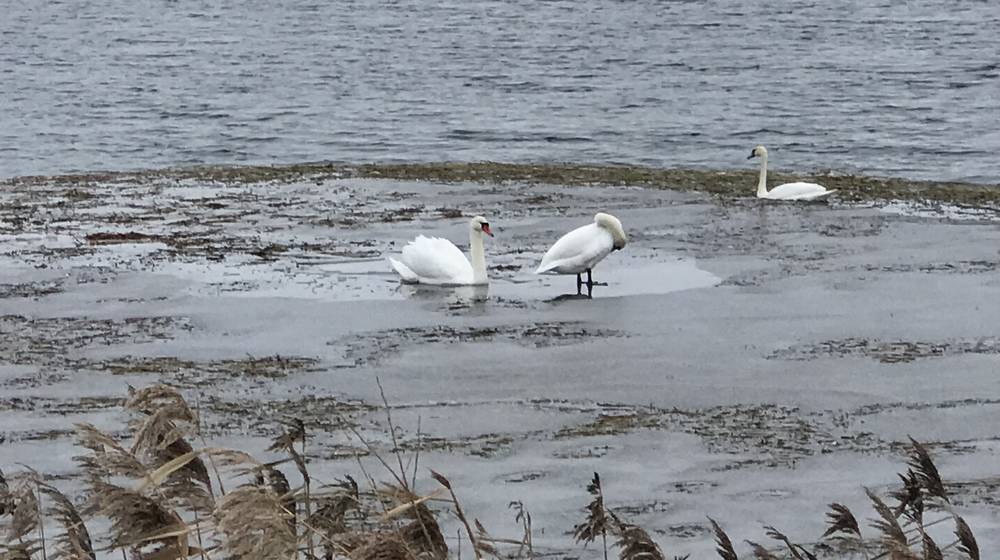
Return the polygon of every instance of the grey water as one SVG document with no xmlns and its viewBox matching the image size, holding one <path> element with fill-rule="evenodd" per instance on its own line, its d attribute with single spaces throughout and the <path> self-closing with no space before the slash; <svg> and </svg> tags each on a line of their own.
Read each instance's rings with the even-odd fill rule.
<svg viewBox="0 0 1000 560">
<path fill-rule="evenodd" d="M 477 160 L 591 162 L 739 169 L 751 165 L 744 160 L 755 143 L 769 145 L 773 167 L 785 170 L 831 170 L 924 179 L 1000 182 L 1000 10 L 994 2 L 972 0 L 717 2 L 648 0 L 446 0 L 437 2 L 354 0 L 57 0 L 4 3 L 0 24 L 0 177 L 199 164 Z"/>
</svg>

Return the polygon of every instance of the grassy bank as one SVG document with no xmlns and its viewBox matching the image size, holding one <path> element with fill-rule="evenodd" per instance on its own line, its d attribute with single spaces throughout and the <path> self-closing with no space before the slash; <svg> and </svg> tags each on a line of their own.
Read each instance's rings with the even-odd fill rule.
<svg viewBox="0 0 1000 560">
<path fill-rule="evenodd" d="M 284 182 L 346 177 L 395 179 L 421 181 L 498 183 L 507 182 L 555 184 L 571 186 L 590 185 L 628 185 L 687 191 L 699 191 L 725 197 L 752 197 L 757 175 L 756 168 L 743 171 L 722 171 L 683 169 L 664 169 L 636 166 L 589 165 L 581 164 L 526 164 L 490 162 L 446 163 L 362 164 L 311 163 L 268 166 L 207 166 L 169 169 L 46 176 L 19 177 L 0 182 L 0 187 L 54 184 L 63 186 L 85 188 L 87 184 L 101 182 L 140 182 L 158 180 L 193 180 L 232 183 Z M 771 172 L 768 182 L 773 185 L 794 180 L 814 181 L 839 191 L 835 198 L 848 202 L 865 202 L 891 199 L 942 203 L 994 208 L 1000 206 L 1000 185 L 986 185 L 956 182 L 915 181 L 896 178 L 883 178 L 855 175 L 790 175 Z"/>
</svg>

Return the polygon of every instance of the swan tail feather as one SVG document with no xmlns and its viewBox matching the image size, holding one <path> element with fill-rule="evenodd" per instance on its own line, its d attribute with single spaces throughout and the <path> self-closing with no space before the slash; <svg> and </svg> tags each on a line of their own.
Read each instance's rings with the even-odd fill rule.
<svg viewBox="0 0 1000 560">
<path fill-rule="evenodd" d="M 558 265 L 557 261 L 556 263 L 544 263 L 539 266 L 534 272 L 534 274 L 542 274 L 546 273 L 550 271 Z"/>
<path fill-rule="evenodd" d="M 391 257 L 387 257 L 388 262 L 395 272 L 400 276 L 402 281 L 408 283 L 417 282 L 419 279 L 417 275 L 406 265 L 398 260 Z"/>
</svg>

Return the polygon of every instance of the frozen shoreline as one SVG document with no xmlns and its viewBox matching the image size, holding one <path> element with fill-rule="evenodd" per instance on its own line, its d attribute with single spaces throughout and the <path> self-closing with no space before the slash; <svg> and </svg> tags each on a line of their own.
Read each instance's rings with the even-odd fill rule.
<svg viewBox="0 0 1000 560">
<path fill-rule="evenodd" d="M 200 400 L 211 442 L 261 452 L 281 415 L 303 415 L 316 439 L 312 446 L 317 477 L 329 479 L 354 470 L 351 444 L 335 423 L 342 416 L 375 440 L 385 440 L 374 377 L 381 378 L 409 445 L 426 442 L 421 462 L 449 475 L 467 506 L 489 527 L 509 527 L 508 500 L 524 500 L 543 534 L 538 546 L 567 549 L 591 471 L 601 471 L 609 495 L 660 541 L 668 555 L 711 551 L 705 513 L 719 520 L 734 538 L 761 539 L 761 523 L 773 524 L 804 542 L 819 537 L 827 502 L 864 503 L 861 485 L 894 485 L 907 435 L 929 443 L 947 480 L 957 482 L 956 501 L 986 551 L 998 549 L 995 493 L 1000 351 L 1000 232 L 995 208 L 932 202 L 793 205 L 636 186 L 553 186 L 513 179 L 475 183 L 336 177 L 336 173 L 272 177 L 263 182 L 171 175 L 19 180 L 0 185 L 0 356 L 0 406 L 5 418 L 0 469 L 22 461 L 53 475 L 71 471 L 71 422 L 85 421 L 115 429 L 126 386 L 170 381 Z M 461 212 L 487 214 L 498 234 L 486 251 L 493 281 L 488 294 L 400 287 L 382 259 L 418 232 L 463 240 Z M 630 245 L 594 271 L 611 285 L 587 300 L 550 300 L 575 288 L 572 277 L 534 277 L 529 270 L 557 234 L 589 220 L 596 209 L 617 214 L 630 234 Z"/>
</svg>

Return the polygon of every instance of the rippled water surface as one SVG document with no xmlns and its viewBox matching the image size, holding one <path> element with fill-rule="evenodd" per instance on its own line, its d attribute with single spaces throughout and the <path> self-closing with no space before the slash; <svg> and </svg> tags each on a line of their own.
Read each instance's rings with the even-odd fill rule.
<svg viewBox="0 0 1000 560">
<path fill-rule="evenodd" d="M 920 0 L 904 2 L 697 2 L 637 0 L 378 2 L 367 0 L 316 1 L 75 0 L 6 3 L 0 27 L 0 177 L 104 169 L 128 169 L 200 163 L 267 163 L 321 160 L 368 161 L 509 160 L 639 163 L 660 166 L 743 167 L 754 143 L 770 145 L 773 166 L 785 169 L 829 169 L 918 178 L 1000 182 L 996 161 L 1000 146 L 1000 10 L 991 2 Z"/>
</svg>

